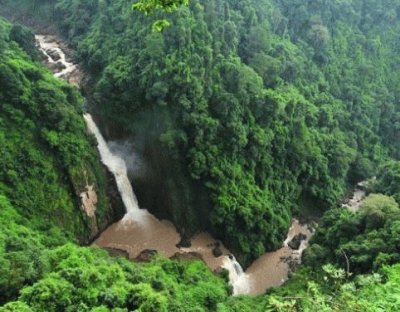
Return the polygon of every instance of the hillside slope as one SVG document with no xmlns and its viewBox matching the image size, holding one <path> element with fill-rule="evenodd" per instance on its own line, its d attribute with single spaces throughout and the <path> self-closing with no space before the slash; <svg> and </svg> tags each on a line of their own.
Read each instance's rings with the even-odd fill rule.
<svg viewBox="0 0 400 312">
<path fill-rule="evenodd" d="M 32 272 L 24 265 L 31 266 L 29 250 L 40 253 L 43 246 L 57 246 L 69 240 L 87 244 L 108 225 L 122 216 L 124 212 L 122 206 L 112 206 L 107 190 L 110 188 L 106 170 L 100 162 L 94 141 L 88 136 L 82 116 L 82 99 L 75 87 L 53 78 L 52 73 L 45 69 L 38 63 L 34 37 L 31 31 L 19 25 L 12 26 L 0 19 L 0 164 L 0 194 L 5 205 L 2 209 L 3 235 L 2 246 L 4 254 L 2 259 L 18 271 L 10 270 L 8 266 L 1 268 L 8 274 L 1 276 L 10 283 L 25 283 Z M 1 297 L 16 293 L 16 289 L 12 286 L 1 285 Z M 89 211 L 81 199 L 90 195 L 95 211 Z M 22 259 L 12 257 L 25 254 Z M 29 247 L 31 234 L 33 243 Z M 89 195 L 89 188 L 93 190 Z"/>
</svg>

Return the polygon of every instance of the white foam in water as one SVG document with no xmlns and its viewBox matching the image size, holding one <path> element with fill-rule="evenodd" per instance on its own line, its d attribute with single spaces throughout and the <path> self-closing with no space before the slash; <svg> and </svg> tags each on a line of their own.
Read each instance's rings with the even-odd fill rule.
<svg viewBox="0 0 400 312">
<path fill-rule="evenodd" d="M 64 69 L 59 72 L 54 74 L 55 77 L 61 78 L 66 76 L 71 73 L 76 69 L 76 65 L 67 61 L 65 53 L 59 47 L 57 42 L 47 42 L 45 36 L 41 35 L 35 35 L 36 38 L 40 44 L 39 48 L 44 54 L 47 58 L 48 62 L 53 64 L 58 63 L 62 63 L 65 67 Z M 51 51 L 49 50 L 55 51 L 60 57 L 61 58 L 57 61 L 53 60 L 53 58 L 49 55 L 48 51 Z"/>
<path fill-rule="evenodd" d="M 295 234 L 291 234 L 291 230 L 292 231 L 294 227 L 294 223 L 298 221 L 295 218 L 294 220 L 291 225 L 291 226 L 288 231 L 288 234 L 283 244 L 286 247 L 288 247 L 288 243 L 292 240 Z"/>
<path fill-rule="evenodd" d="M 233 295 L 248 294 L 250 290 L 249 277 L 243 270 L 241 266 L 233 255 L 228 256 L 224 256 L 225 258 L 223 264 L 223 268 L 229 271 L 229 279 L 231 284 L 233 288 Z"/>
</svg>

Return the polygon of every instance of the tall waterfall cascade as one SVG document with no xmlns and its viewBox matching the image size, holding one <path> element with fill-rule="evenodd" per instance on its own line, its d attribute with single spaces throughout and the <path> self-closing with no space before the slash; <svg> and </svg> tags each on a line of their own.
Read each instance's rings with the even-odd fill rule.
<svg viewBox="0 0 400 312">
<path fill-rule="evenodd" d="M 127 168 L 124 160 L 120 157 L 111 153 L 111 152 L 105 140 L 101 134 L 91 115 L 87 113 L 84 116 L 88 129 L 96 138 L 98 144 L 98 148 L 103 164 L 114 174 L 119 192 L 126 208 L 126 214 L 124 217 L 124 221 L 137 222 L 143 224 L 145 221 L 147 213 L 148 214 L 146 210 L 140 210 L 137 199 L 134 193 L 127 174 Z"/>
<path fill-rule="evenodd" d="M 118 189 L 126 209 L 126 213 L 123 220 L 125 222 L 129 221 L 143 224 L 148 211 L 139 209 L 138 202 L 133 190 L 127 174 L 127 168 L 124 160 L 120 157 L 112 153 L 109 148 L 99 129 L 90 114 L 88 113 L 84 114 L 84 116 L 88 130 L 95 136 L 98 144 L 98 149 L 103 163 L 111 172 L 115 177 Z M 57 42 L 46 40 L 46 36 L 40 35 L 36 35 L 36 39 L 39 44 L 39 48 L 47 59 L 48 64 L 60 63 L 63 68 L 60 72 L 54 73 L 55 77 L 67 79 L 68 75 L 77 69 L 76 65 L 67 61 L 64 51 L 62 50 Z M 58 60 L 53 59 L 52 55 L 58 55 Z"/>
</svg>

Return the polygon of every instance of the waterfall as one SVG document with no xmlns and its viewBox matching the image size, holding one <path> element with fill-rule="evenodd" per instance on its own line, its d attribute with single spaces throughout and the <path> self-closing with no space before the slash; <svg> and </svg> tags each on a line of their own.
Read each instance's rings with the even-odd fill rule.
<svg viewBox="0 0 400 312">
<path fill-rule="evenodd" d="M 244 273 L 243 269 L 239 263 L 233 255 L 230 255 L 229 257 L 232 261 L 232 263 L 237 275 L 239 276 L 243 274 Z"/>
<path fill-rule="evenodd" d="M 148 215 L 147 211 L 139 209 L 138 203 L 127 175 L 127 168 L 124 160 L 120 157 L 112 153 L 94 121 L 91 115 L 87 113 L 84 117 L 89 131 L 97 138 L 98 148 L 103 164 L 112 172 L 115 177 L 118 189 L 126 209 L 126 214 L 123 219 L 123 221 L 133 221 L 137 223 L 144 223 L 145 216 Z M 40 35 L 36 35 L 36 39 L 38 43 L 38 47 L 46 57 L 48 62 L 51 64 L 60 63 L 66 67 L 63 70 L 55 74 L 55 77 L 64 78 L 69 74 L 76 70 L 76 65 L 67 61 L 65 54 L 59 46 L 57 42 L 46 40 L 45 36 Z M 52 51 L 59 56 L 59 60 L 54 60 L 49 51 Z"/>
<path fill-rule="evenodd" d="M 233 288 L 233 295 L 248 294 L 250 290 L 249 277 L 246 273 L 244 273 L 243 269 L 239 263 L 233 255 L 228 255 L 224 260 L 223 266 L 229 273 L 229 277 L 230 283 Z"/>
<path fill-rule="evenodd" d="M 116 180 L 117 186 L 126 209 L 126 214 L 124 217 L 124 221 L 134 221 L 142 224 L 146 215 L 146 211 L 139 208 L 137 199 L 134 193 L 130 182 L 127 175 L 127 168 L 124 160 L 111 152 L 105 140 L 101 134 L 91 115 L 87 113 L 84 116 L 88 129 L 97 139 L 99 153 L 102 161 L 114 175 Z"/>
</svg>

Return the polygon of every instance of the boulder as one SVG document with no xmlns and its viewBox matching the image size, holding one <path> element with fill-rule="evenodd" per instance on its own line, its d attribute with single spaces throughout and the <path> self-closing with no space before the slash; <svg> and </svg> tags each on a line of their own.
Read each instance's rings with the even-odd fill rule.
<svg viewBox="0 0 400 312">
<path fill-rule="evenodd" d="M 55 73 L 56 73 L 60 72 L 66 68 L 66 67 L 63 63 L 59 62 L 55 63 L 51 63 L 49 64 L 49 68 Z"/>
<path fill-rule="evenodd" d="M 170 259 L 175 260 L 180 260 L 178 261 L 187 260 L 199 260 L 204 261 L 202 255 L 196 252 L 177 252 L 171 257 L 170 258 Z"/>
<path fill-rule="evenodd" d="M 282 256 L 284 257 L 280 257 L 280 259 L 282 262 L 287 264 L 289 268 L 289 272 L 293 272 L 299 264 L 299 259 L 295 257 L 291 256 Z"/>
<path fill-rule="evenodd" d="M 49 50 L 46 50 L 46 52 L 53 60 L 54 61 L 56 62 L 60 60 L 61 58 L 60 53 L 55 50 L 51 49 L 47 49 Z"/>
<path fill-rule="evenodd" d="M 134 260 L 137 262 L 149 262 L 156 256 L 158 252 L 156 250 L 146 249 L 145 248 Z"/>
<path fill-rule="evenodd" d="M 179 248 L 190 248 L 192 244 L 191 245 L 191 240 L 188 238 L 184 236 L 183 236 L 178 244 L 176 244 L 176 247 Z"/>
<path fill-rule="evenodd" d="M 219 257 L 223 255 L 222 249 L 221 249 L 220 245 L 216 245 L 212 250 L 212 255 L 213 253 L 214 257 Z"/>
<path fill-rule="evenodd" d="M 121 249 L 113 248 L 102 248 L 105 249 L 107 251 L 110 256 L 115 257 L 123 257 L 127 259 L 129 259 L 129 253 L 126 251 Z"/>
<path fill-rule="evenodd" d="M 288 244 L 289 247 L 294 250 L 298 250 L 300 248 L 301 242 L 307 238 L 306 234 L 300 233 L 296 235 L 295 235 L 291 241 Z"/>
<path fill-rule="evenodd" d="M 221 267 L 217 267 L 214 271 L 215 274 L 220 275 L 229 275 L 229 271 L 225 268 Z"/>
</svg>

